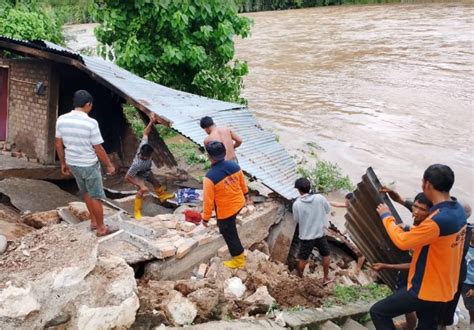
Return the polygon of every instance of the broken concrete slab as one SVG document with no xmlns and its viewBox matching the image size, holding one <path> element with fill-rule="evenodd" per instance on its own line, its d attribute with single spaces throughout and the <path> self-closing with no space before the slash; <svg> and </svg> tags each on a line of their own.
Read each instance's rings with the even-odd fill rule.
<svg viewBox="0 0 474 330">
<path fill-rule="evenodd" d="M 79 200 L 77 197 L 62 190 L 57 186 L 49 182 L 38 180 L 15 178 L 7 178 L 0 181 L 0 191 L 5 195 L 9 197 L 11 204 L 21 211 L 24 212 L 28 211 L 33 212 L 49 211 L 68 204 L 68 203 Z"/>
<path fill-rule="evenodd" d="M 271 258 L 273 260 L 281 262 L 285 264 L 287 263 L 289 253 L 292 242 L 296 227 L 296 223 L 293 219 L 292 214 L 286 211 L 285 214 L 281 221 L 270 229 L 270 233 L 267 240 Z"/>
<path fill-rule="evenodd" d="M 181 259 L 182 258 L 190 252 L 193 248 L 198 246 L 199 242 L 191 238 L 186 238 L 182 243 L 177 246 L 176 257 L 177 259 Z"/>
<path fill-rule="evenodd" d="M 51 210 L 50 211 L 30 213 L 22 217 L 22 222 L 34 228 L 39 229 L 43 228 L 43 227 L 52 225 L 60 222 L 60 217 L 57 210 Z"/>
<path fill-rule="evenodd" d="M 65 177 L 61 174 L 61 170 L 59 166 L 51 165 L 44 165 L 34 162 L 30 162 L 25 159 L 20 159 L 13 157 L 10 155 L 0 155 L 0 178 L 17 178 L 41 180 L 59 180 L 72 179 Z"/>
<path fill-rule="evenodd" d="M 348 318 L 342 327 L 342 330 L 367 330 L 367 328 L 361 324 L 350 318 Z"/>
<path fill-rule="evenodd" d="M 256 292 L 245 299 L 246 302 L 251 303 L 258 303 L 267 306 L 267 310 L 275 301 L 275 299 L 269 294 L 268 289 L 265 285 L 261 287 L 257 288 Z"/>
<path fill-rule="evenodd" d="M 216 321 L 200 324 L 188 326 L 187 325 L 186 329 L 195 330 L 220 329 L 233 330 L 239 330 L 243 329 L 248 330 L 276 329 L 286 329 L 285 327 L 281 327 L 275 322 L 271 320 L 265 319 L 240 319 L 242 320 L 222 321 Z M 171 328 L 167 327 L 166 329 L 179 329 L 177 328 Z"/>
</svg>

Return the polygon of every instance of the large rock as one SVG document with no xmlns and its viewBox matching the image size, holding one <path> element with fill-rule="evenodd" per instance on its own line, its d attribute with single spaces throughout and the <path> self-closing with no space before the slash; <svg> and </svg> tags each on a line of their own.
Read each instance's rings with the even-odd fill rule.
<svg viewBox="0 0 474 330">
<path fill-rule="evenodd" d="M 261 304 L 267 306 L 267 310 L 275 301 L 275 299 L 270 295 L 266 286 L 262 286 L 257 289 L 255 293 L 245 299 L 246 302 L 254 304 L 255 303 Z"/>
<path fill-rule="evenodd" d="M 167 303 L 165 309 L 166 314 L 168 315 L 168 319 L 175 325 L 182 325 L 191 324 L 197 316 L 197 309 L 195 304 L 188 299 L 184 297 L 180 292 L 175 291 L 170 295 L 171 299 Z"/>
<path fill-rule="evenodd" d="M 60 218 L 58 213 L 55 209 L 50 211 L 41 212 L 37 212 L 25 215 L 22 219 L 22 222 L 28 225 L 37 229 L 40 229 L 46 226 L 59 223 L 60 222 Z"/>
<path fill-rule="evenodd" d="M 6 251 L 8 243 L 6 237 L 2 235 L 0 235 L 0 255 L 1 255 Z"/>
<path fill-rule="evenodd" d="M 227 298 L 234 299 L 240 299 L 244 294 L 246 290 L 246 286 L 242 283 L 241 279 L 237 277 L 233 277 L 225 281 L 224 288 L 224 294 Z"/>
<path fill-rule="evenodd" d="M 195 303 L 198 309 L 198 314 L 197 321 L 202 322 L 212 319 L 214 315 L 218 315 L 217 307 L 219 303 L 219 294 L 216 290 L 209 288 L 203 288 L 195 291 L 189 294 L 187 298 L 191 301 Z"/>
<path fill-rule="evenodd" d="M 137 289 L 133 270 L 119 257 L 98 257 L 98 239 L 88 232 L 83 232 L 71 226 L 57 225 L 41 229 L 13 243 L 15 248 L 0 257 L 0 266 L 3 270 L 0 274 L 0 328 L 31 329 L 43 328 L 44 326 L 64 322 L 67 328 L 85 328 L 102 329 L 128 327 L 133 323 L 138 305 Z"/>
</svg>

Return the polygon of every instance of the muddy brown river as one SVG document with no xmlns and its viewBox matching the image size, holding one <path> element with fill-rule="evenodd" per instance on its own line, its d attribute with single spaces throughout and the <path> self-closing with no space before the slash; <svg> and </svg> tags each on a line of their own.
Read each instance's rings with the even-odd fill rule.
<svg viewBox="0 0 474 330">
<path fill-rule="evenodd" d="M 288 149 L 293 152 L 311 142 L 316 143 L 326 150 L 320 156 L 337 163 L 356 183 L 369 165 L 373 166 L 376 172 L 386 182 L 396 181 L 396 188 L 408 196 L 420 191 L 421 177 L 425 168 L 432 163 L 445 163 L 452 167 L 457 177 L 453 194 L 474 203 L 473 95 L 474 85 L 474 4 L 440 4 L 362 6 L 332 7 L 248 14 L 255 22 L 250 38 L 236 41 L 237 57 L 248 61 L 250 72 L 246 78 L 244 96 L 248 99 L 250 108 L 265 127 L 273 130 Z"/>
</svg>

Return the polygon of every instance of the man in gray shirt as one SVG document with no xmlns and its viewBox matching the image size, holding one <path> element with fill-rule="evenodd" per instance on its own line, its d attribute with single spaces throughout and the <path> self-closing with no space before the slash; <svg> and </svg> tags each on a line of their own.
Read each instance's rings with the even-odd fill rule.
<svg viewBox="0 0 474 330">
<path fill-rule="evenodd" d="M 311 186 L 309 180 L 305 178 L 300 178 L 295 181 L 295 188 L 299 191 L 300 195 L 293 205 L 293 217 L 299 228 L 300 249 L 297 258 L 297 268 L 298 274 L 301 278 L 308 259 L 311 254 L 314 247 L 318 249 L 322 259 L 324 277 L 323 282 L 324 285 L 330 282 L 329 277 L 330 249 L 326 237 L 326 231 L 329 226 L 328 215 L 330 212 L 330 206 L 325 197 L 319 194 L 310 194 L 310 190 Z"/>
</svg>

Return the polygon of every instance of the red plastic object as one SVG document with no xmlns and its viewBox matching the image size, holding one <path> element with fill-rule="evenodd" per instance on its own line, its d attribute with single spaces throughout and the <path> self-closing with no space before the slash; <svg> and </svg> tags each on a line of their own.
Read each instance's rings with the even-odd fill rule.
<svg viewBox="0 0 474 330">
<path fill-rule="evenodd" d="M 191 222 L 197 224 L 199 224 L 201 221 L 202 220 L 201 213 L 197 211 L 189 210 L 187 210 L 182 213 L 185 215 L 185 221 Z"/>
</svg>

